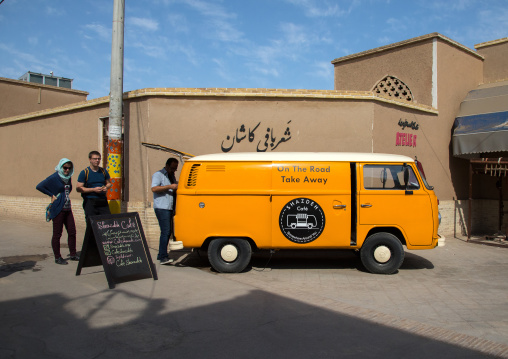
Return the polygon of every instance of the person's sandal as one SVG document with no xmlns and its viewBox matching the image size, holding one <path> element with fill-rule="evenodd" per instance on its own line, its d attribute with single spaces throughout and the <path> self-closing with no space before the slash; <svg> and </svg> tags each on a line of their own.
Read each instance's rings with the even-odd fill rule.
<svg viewBox="0 0 508 359">
<path fill-rule="evenodd" d="M 55 258 L 55 263 L 58 264 L 62 265 L 66 265 L 68 264 L 66 260 L 61 257 L 60 257 L 56 259 Z"/>
</svg>

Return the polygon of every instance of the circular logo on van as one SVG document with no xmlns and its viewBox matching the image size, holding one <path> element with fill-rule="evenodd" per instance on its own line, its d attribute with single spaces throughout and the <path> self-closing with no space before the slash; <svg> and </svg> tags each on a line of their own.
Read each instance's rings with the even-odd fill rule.
<svg viewBox="0 0 508 359">
<path fill-rule="evenodd" d="M 324 229 L 325 225 L 325 216 L 323 211 L 319 204 L 308 198 L 298 198 L 292 200 L 285 205 L 281 211 L 279 218 L 279 223 L 280 229 L 286 238 L 295 243 L 305 244 L 313 241 L 320 236 Z"/>
</svg>

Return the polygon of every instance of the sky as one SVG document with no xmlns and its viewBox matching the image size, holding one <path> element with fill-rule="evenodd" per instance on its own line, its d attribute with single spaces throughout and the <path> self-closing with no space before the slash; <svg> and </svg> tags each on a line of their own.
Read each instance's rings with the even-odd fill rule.
<svg viewBox="0 0 508 359">
<path fill-rule="evenodd" d="M 124 91 L 156 87 L 268 88 L 333 90 L 333 59 L 427 34 L 437 32 L 471 49 L 479 43 L 508 37 L 508 0 L 286 0 L 125 0 Z M 73 79 L 73 89 L 89 92 L 88 100 L 109 95 L 113 9 L 113 0 L 0 0 L 0 77 L 17 79 L 28 71 L 47 74 Z"/>
</svg>

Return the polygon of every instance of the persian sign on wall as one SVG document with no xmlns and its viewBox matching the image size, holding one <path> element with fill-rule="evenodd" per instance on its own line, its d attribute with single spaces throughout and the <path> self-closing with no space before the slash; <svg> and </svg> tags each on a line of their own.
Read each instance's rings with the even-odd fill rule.
<svg viewBox="0 0 508 359">
<path fill-rule="evenodd" d="M 234 148 L 235 144 L 239 144 L 245 140 L 249 143 L 252 143 L 252 148 L 255 144 L 257 152 L 273 151 L 281 144 L 290 140 L 291 136 L 289 125 L 291 120 L 286 123 L 288 125 L 282 135 L 275 132 L 273 127 L 267 127 L 265 132 L 263 131 L 265 127 L 261 125 L 261 121 L 255 125 L 247 128 L 244 124 L 237 128 L 233 135 L 230 134 L 226 135 L 226 139 L 222 141 L 221 146 L 222 152 L 229 152 Z"/>
<path fill-rule="evenodd" d="M 417 139 L 417 135 L 415 134 L 404 132 L 396 132 L 396 146 L 401 146 L 416 147 Z M 409 122 L 408 120 L 404 120 L 400 119 L 398 125 L 404 130 L 408 128 L 414 131 L 419 130 L 419 124 L 415 121 Z"/>
</svg>

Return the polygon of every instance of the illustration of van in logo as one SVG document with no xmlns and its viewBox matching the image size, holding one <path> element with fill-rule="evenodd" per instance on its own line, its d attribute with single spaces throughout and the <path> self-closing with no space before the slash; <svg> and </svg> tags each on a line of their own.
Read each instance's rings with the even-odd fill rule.
<svg viewBox="0 0 508 359">
<path fill-rule="evenodd" d="M 300 228 L 306 228 L 311 229 L 317 227 L 317 221 L 315 216 L 314 215 L 310 215 L 303 213 L 300 213 L 296 214 L 288 214 L 287 217 L 287 222 L 288 228 L 293 228 L 291 229 Z"/>
<path fill-rule="evenodd" d="M 285 204 L 280 212 L 279 221 L 279 226 L 281 231 L 286 238 L 295 243 L 303 244 L 312 242 L 320 236 L 324 229 L 325 225 L 325 216 L 321 207 L 314 200 L 307 198 L 296 198 Z"/>
</svg>

